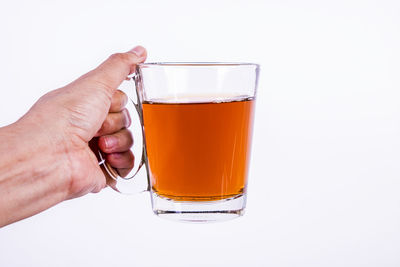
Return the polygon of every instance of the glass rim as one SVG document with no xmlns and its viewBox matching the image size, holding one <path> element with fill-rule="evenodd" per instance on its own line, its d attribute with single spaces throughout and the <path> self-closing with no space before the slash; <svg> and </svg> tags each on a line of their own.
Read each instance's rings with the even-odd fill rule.
<svg viewBox="0 0 400 267">
<path fill-rule="evenodd" d="M 210 67 L 231 66 L 253 66 L 259 69 L 260 65 L 256 63 L 242 62 L 150 62 L 146 63 L 142 63 L 136 64 L 140 67 L 160 66 L 165 67 L 170 66 L 177 67 L 181 67 L 183 66 L 188 67 Z"/>
</svg>

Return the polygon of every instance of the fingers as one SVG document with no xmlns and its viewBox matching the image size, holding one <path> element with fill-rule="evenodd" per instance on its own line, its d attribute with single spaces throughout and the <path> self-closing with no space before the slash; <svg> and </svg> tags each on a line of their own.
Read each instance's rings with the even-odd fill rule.
<svg viewBox="0 0 400 267">
<path fill-rule="evenodd" d="M 103 136 L 99 138 L 99 147 L 106 155 L 105 159 L 108 164 L 112 167 L 116 169 L 119 175 L 123 177 L 127 176 L 134 167 L 134 158 L 133 151 L 129 150 L 133 143 L 132 135 L 129 130 L 125 129 L 119 132 L 112 135 L 107 136 Z M 110 138 L 118 140 L 116 145 L 112 148 L 107 148 Z"/>
<path fill-rule="evenodd" d="M 123 129 L 111 135 L 107 135 L 99 137 L 99 147 L 103 152 L 108 154 L 110 153 L 123 152 L 127 151 L 132 147 L 133 143 L 133 139 L 132 135 L 130 131 L 126 129 Z"/>
<path fill-rule="evenodd" d="M 124 109 L 120 112 L 116 113 L 109 113 L 107 116 L 100 129 L 96 134 L 96 138 L 97 136 L 110 135 L 119 131 L 124 128 L 125 128 L 129 127 L 131 123 L 131 119 L 129 113 L 127 110 L 128 109 Z"/>
<path fill-rule="evenodd" d="M 147 56 L 146 50 L 141 46 L 137 46 L 128 52 L 124 53 L 117 53 L 112 55 L 105 61 L 95 69 L 81 77 L 75 82 L 85 87 L 92 88 L 96 90 L 101 89 L 106 90 L 111 95 L 127 76 L 135 71 L 135 66 L 140 63 L 144 62 Z M 97 86 L 93 86 L 94 83 Z"/>
<path fill-rule="evenodd" d="M 128 111 L 124 108 L 128 101 L 126 94 L 119 90 L 116 90 L 111 100 L 110 112 L 107 116 L 96 136 L 102 136 L 98 138 L 98 146 L 105 154 L 106 161 L 111 167 L 115 168 L 120 176 L 124 177 L 128 175 L 134 166 L 134 157 L 133 152 L 129 150 L 133 144 L 133 138 L 129 130 L 125 129 L 130 126 L 131 120 Z M 103 170 L 105 176 L 108 177 L 108 173 Z M 109 178 L 108 182 L 110 182 Z"/>
<path fill-rule="evenodd" d="M 128 101 L 128 97 L 125 93 L 120 90 L 116 90 L 114 94 L 111 101 L 111 104 L 109 112 L 118 112 L 123 110 Z"/>
<path fill-rule="evenodd" d="M 134 166 L 134 156 L 132 152 L 132 151 L 129 150 L 129 151 L 118 153 L 107 154 L 106 159 L 109 164 L 113 167 L 119 169 L 132 169 Z"/>
<path fill-rule="evenodd" d="M 117 169 L 118 174 L 122 177 L 124 177 L 128 176 L 128 175 L 131 171 L 133 168 L 133 167 L 131 168 L 121 168 Z"/>
<path fill-rule="evenodd" d="M 128 97 L 123 91 L 117 90 L 114 94 L 111 101 L 110 112 L 107 116 L 100 129 L 96 134 L 95 137 L 112 134 L 122 129 L 130 126 L 131 120 L 128 110 L 124 108 L 128 101 Z"/>
</svg>

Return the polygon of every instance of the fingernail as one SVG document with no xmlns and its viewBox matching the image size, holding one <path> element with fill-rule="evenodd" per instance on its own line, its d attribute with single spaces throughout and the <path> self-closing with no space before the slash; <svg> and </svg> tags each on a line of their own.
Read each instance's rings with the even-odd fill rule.
<svg viewBox="0 0 400 267">
<path fill-rule="evenodd" d="M 145 51 L 145 49 L 141 46 L 136 46 L 136 47 L 130 50 L 129 52 L 131 52 L 135 54 L 139 57 L 142 57 L 144 55 Z"/>
<path fill-rule="evenodd" d="M 115 147 L 117 144 L 117 139 L 113 137 L 107 137 L 106 136 L 105 141 L 106 148 L 110 149 L 111 148 Z"/>
</svg>

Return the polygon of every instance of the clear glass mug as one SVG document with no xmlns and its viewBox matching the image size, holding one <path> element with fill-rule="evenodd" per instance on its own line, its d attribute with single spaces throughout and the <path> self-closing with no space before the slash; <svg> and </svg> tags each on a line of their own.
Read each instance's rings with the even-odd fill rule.
<svg viewBox="0 0 400 267">
<path fill-rule="evenodd" d="M 131 104 L 136 110 L 141 127 L 134 125 L 130 131 L 143 131 L 135 139 L 135 143 L 142 138 L 142 148 L 133 150 L 139 163 L 131 170 L 121 172 L 112 168 L 104 159 L 103 155 L 99 153 L 100 166 L 113 178 L 107 184 L 120 193 L 149 191 L 151 195 L 152 207 L 155 214 L 167 219 L 190 222 L 208 222 L 228 220 L 243 215 L 246 202 L 246 194 L 257 83 L 259 72 L 259 65 L 250 63 L 144 63 L 138 65 L 132 79 L 135 83 L 136 99 Z M 141 170 L 145 166 L 147 181 L 141 183 L 132 178 Z M 141 150 L 141 158 L 137 157 Z"/>
</svg>

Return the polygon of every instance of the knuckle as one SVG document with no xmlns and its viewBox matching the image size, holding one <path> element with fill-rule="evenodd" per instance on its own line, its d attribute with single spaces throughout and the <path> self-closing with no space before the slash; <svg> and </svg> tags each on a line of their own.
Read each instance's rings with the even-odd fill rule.
<svg viewBox="0 0 400 267">
<path fill-rule="evenodd" d="M 121 90 L 119 89 L 115 91 L 115 95 L 117 98 L 121 98 L 125 97 L 125 93 Z"/>
<path fill-rule="evenodd" d="M 100 188 L 103 189 L 105 188 L 107 184 L 106 185 L 106 181 L 107 180 L 103 179 L 102 180 L 100 183 Z"/>
<path fill-rule="evenodd" d="M 112 60 L 116 60 L 115 61 L 121 60 L 123 56 L 122 57 L 122 53 L 116 53 L 112 54 L 109 58 Z"/>
<path fill-rule="evenodd" d="M 125 105 L 126 107 L 126 105 L 128 101 L 128 97 L 124 92 L 119 90 L 120 100 L 120 106 L 122 109 Z"/>
<path fill-rule="evenodd" d="M 130 127 L 131 123 L 131 118 L 128 110 L 125 108 L 122 112 L 123 116 L 122 114 L 122 121 L 123 125 L 127 128 Z"/>
<path fill-rule="evenodd" d="M 101 128 L 104 132 L 105 131 L 109 130 L 112 126 L 112 122 L 109 116 L 108 115 L 106 119 L 103 123 Z"/>
<path fill-rule="evenodd" d="M 113 108 L 111 108 L 115 111 L 114 112 L 118 111 L 122 111 L 121 110 L 124 106 L 122 102 L 123 102 L 122 99 L 123 98 L 118 98 L 117 100 L 116 98 L 113 104 Z"/>
<path fill-rule="evenodd" d="M 127 145 L 127 146 L 131 147 L 132 146 L 134 141 L 133 142 L 133 137 L 132 133 L 128 130 L 126 130 L 125 137 L 126 137 Z"/>
<path fill-rule="evenodd" d="M 111 151 L 112 150 L 108 148 L 107 145 L 106 138 L 105 136 L 101 136 L 99 139 L 99 147 L 102 152 L 106 153 L 110 153 Z"/>
<path fill-rule="evenodd" d="M 134 157 L 132 153 L 129 153 L 128 168 L 133 168 L 134 166 Z"/>
<path fill-rule="evenodd" d="M 117 61 L 130 62 L 131 60 L 131 55 L 127 53 L 115 53 L 110 56 L 110 59 Z"/>
</svg>

